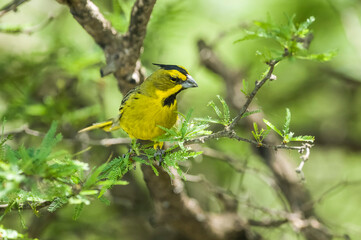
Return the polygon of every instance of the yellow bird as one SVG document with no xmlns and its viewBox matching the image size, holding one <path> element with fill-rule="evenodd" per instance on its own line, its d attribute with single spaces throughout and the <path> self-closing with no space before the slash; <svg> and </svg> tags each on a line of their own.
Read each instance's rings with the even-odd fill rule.
<svg viewBox="0 0 361 240">
<path fill-rule="evenodd" d="M 164 130 L 158 127 L 171 128 L 176 122 L 178 116 L 177 111 L 177 102 L 176 97 L 178 93 L 188 88 L 199 87 L 195 81 L 184 67 L 175 65 L 153 64 L 161 67 L 147 78 L 142 84 L 131 90 L 124 96 L 119 109 L 119 115 L 116 119 L 94 124 L 78 132 L 83 132 L 95 129 L 100 128 L 108 132 L 122 128 L 132 139 L 149 140 L 153 140 L 160 135 L 164 134 Z M 154 146 L 162 148 L 162 142 Z"/>
</svg>

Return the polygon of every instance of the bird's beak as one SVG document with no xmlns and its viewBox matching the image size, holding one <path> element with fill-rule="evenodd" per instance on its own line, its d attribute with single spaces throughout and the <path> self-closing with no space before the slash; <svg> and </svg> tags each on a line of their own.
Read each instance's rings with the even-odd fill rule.
<svg viewBox="0 0 361 240">
<path fill-rule="evenodd" d="M 187 75 L 187 77 L 186 81 L 185 81 L 182 83 L 181 84 L 183 88 L 184 89 L 189 88 L 198 87 L 198 86 L 194 79 L 189 75 Z"/>
</svg>

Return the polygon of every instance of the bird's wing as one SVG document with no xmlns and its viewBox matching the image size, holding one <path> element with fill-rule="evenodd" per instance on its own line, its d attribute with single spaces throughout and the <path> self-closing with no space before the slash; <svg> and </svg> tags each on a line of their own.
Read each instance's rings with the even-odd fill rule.
<svg viewBox="0 0 361 240">
<path fill-rule="evenodd" d="M 123 108 L 125 105 L 128 99 L 134 94 L 138 91 L 139 87 L 139 86 L 137 87 L 132 89 L 127 92 L 124 96 L 121 102 L 121 104 L 119 108 L 119 115 L 117 120 L 115 124 L 118 124 L 121 117 L 122 116 Z"/>
<path fill-rule="evenodd" d="M 138 87 L 137 87 L 135 88 L 134 88 L 127 92 L 124 96 L 121 103 L 119 111 L 121 109 L 126 102 L 131 96 L 132 94 L 138 90 Z"/>
</svg>

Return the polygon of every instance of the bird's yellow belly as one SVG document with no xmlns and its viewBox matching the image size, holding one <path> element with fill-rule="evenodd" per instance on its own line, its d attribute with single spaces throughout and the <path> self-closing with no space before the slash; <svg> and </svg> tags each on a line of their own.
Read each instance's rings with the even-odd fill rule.
<svg viewBox="0 0 361 240">
<path fill-rule="evenodd" d="M 162 104 L 159 100 L 149 97 L 143 97 L 140 99 L 132 99 L 132 102 L 124 106 L 119 123 L 121 128 L 132 138 L 144 140 L 151 140 L 165 133 L 164 131 L 157 126 L 161 126 L 167 128 L 171 128 L 175 123 L 177 119 L 177 105 L 176 101 L 170 106 L 162 106 Z"/>
</svg>

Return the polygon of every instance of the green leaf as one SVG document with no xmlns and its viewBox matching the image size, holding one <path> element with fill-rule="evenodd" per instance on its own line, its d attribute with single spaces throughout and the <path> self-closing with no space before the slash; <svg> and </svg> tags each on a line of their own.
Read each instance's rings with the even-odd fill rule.
<svg viewBox="0 0 361 240">
<path fill-rule="evenodd" d="M 220 120 L 216 120 L 209 117 L 203 120 L 207 122 L 219 123 L 225 126 L 229 125 L 231 121 L 230 118 L 230 111 L 228 106 L 224 99 L 221 96 L 217 95 L 217 97 L 222 105 L 222 107 L 223 113 L 213 101 L 210 101 L 207 106 L 211 106 L 215 112 L 219 119 Z M 202 120 L 201 118 L 200 120 Z"/>
<path fill-rule="evenodd" d="M 172 128 L 169 129 L 159 125 L 157 125 L 159 128 L 163 130 L 167 133 L 172 136 L 178 136 L 178 133 Z"/>
<path fill-rule="evenodd" d="M 87 179 L 83 186 L 83 189 L 88 189 L 96 184 L 98 180 L 99 175 L 104 171 L 107 166 L 107 164 L 103 164 L 97 168 L 93 169 L 93 170 L 90 175 Z"/>
<path fill-rule="evenodd" d="M 315 60 L 320 62 L 324 62 L 329 61 L 337 55 L 337 50 L 333 50 L 328 52 L 317 54 L 311 54 L 303 56 L 301 55 L 295 56 L 300 59 L 311 60 Z"/>
<path fill-rule="evenodd" d="M 21 225 L 23 229 L 27 229 L 26 222 L 25 224 L 25 220 L 22 214 L 22 209 L 20 208 L 18 208 L 18 214 Z"/>
<path fill-rule="evenodd" d="M 60 208 L 67 203 L 68 203 L 68 199 L 65 197 L 59 197 L 55 198 L 49 206 L 47 210 L 50 212 L 55 212 L 56 210 Z"/>
<path fill-rule="evenodd" d="M 105 197 L 106 196 L 102 196 L 98 198 L 99 200 L 108 206 L 110 205 L 110 200 Z"/>
<path fill-rule="evenodd" d="M 264 139 L 269 133 L 271 129 L 268 126 L 266 130 L 263 129 L 263 127 L 260 131 L 256 122 L 253 123 L 254 131 L 252 131 L 252 133 L 255 139 L 258 143 L 262 143 L 262 142 Z"/>
<path fill-rule="evenodd" d="M 223 121 L 224 125 L 229 125 L 230 121 L 230 111 L 228 106 L 224 99 L 219 95 L 217 95 L 217 97 L 221 103 L 222 104 L 223 112 Z"/>
<path fill-rule="evenodd" d="M 274 131 L 279 134 L 279 135 L 283 137 L 283 135 L 281 131 L 271 123 L 267 120 L 265 119 L 263 119 L 263 122 Z"/>
<path fill-rule="evenodd" d="M 129 184 L 129 182 L 122 180 L 112 181 L 114 180 L 107 180 L 103 181 L 99 181 L 97 184 L 98 185 L 110 186 L 117 185 L 125 185 Z"/>
<path fill-rule="evenodd" d="M 153 171 L 156 176 L 159 176 L 159 172 L 153 164 L 150 164 L 151 167 Z"/>
<path fill-rule="evenodd" d="M 241 91 L 247 98 L 249 95 L 249 89 L 248 80 L 247 82 L 244 78 L 242 81 L 242 85 L 243 89 L 241 87 Z"/>
<path fill-rule="evenodd" d="M 315 139 L 315 137 L 314 136 L 310 136 L 306 135 L 307 136 L 299 136 L 293 137 L 289 140 L 294 141 L 300 141 L 307 142 L 311 142 L 313 143 Z"/>
<path fill-rule="evenodd" d="M 213 101 L 210 101 L 207 106 L 211 106 L 212 107 L 219 118 L 222 119 L 223 114 L 222 113 L 218 107 L 217 107 Z"/>
<path fill-rule="evenodd" d="M 97 184 L 102 186 L 102 187 L 99 193 L 98 198 L 102 197 L 105 192 L 113 186 L 116 185 L 127 185 L 128 183 L 127 181 L 117 180 L 118 181 L 114 180 L 107 180 L 103 181 L 97 182 L 99 183 Z"/>
<path fill-rule="evenodd" d="M 39 159 L 37 160 L 43 161 L 48 157 L 51 152 L 52 148 L 59 142 L 60 142 L 62 138 L 61 134 L 58 134 L 55 136 L 57 126 L 57 122 L 53 122 L 49 130 L 45 136 L 42 142 L 38 152 L 35 154 L 34 158 Z"/>
<path fill-rule="evenodd" d="M 287 107 L 286 110 L 286 117 L 284 126 L 283 131 L 283 135 L 285 135 L 289 133 L 291 118 L 291 113 L 289 109 Z"/>
<path fill-rule="evenodd" d="M 258 126 L 256 122 L 253 123 L 254 131 L 252 131 L 252 133 L 254 137 L 257 142 L 261 142 L 260 141 L 259 135 Z"/>
<path fill-rule="evenodd" d="M 1 222 L 3 218 L 7 213 L 11 212 L 12 208 L 16 205 L 16 201 L 11 201 L 13 202 L 8 203 L 8 205 L 5 209 L 5 210 L 1 216 L 0 215 L 0 220 Z"/>
<path fill-rule="evenodd" d="M 299 26 L 297 30 L 297 33 L 300 34 L 304 34 L 308 32 L 308 29 L 311 24 L 316 20 L 314 16 L 310 16 L 310 17 L 305 20 L 307 21 L 302 22 Z"/>
<path fill-rule="evenodd" d="M 214 119 L 210 117 L 206 117 L 208 118 L 195 118 L 194 120 L 202 122 L 206 122 L 219 124 L 223 124 L 223 121 L 219 119 Z"/>
<path fill-rule="evenodd" d="M 74 210 L 73 220 L 77 220 L 79 217 L 81 213 L 81 212 L 83 209 L 85 205 L 83 202 L 75 206 L 75 212 Z"/>
<path fill-rule="evenodd" d="M 85 196 L 91 195 L 95 195 L 98 194 L 98 190 L 84 190 L 82 191 L 78 194 Z M 99 182 L 98 183 L 100 186 Z"/>
<path fill-rule="evenodd" d="M 185 138 L 187 132 L 190 119 L 193 112 L 193 109 L 190 109 L 185 117 L 181 114 L 183 116 L 184 120 L 181 125 L 180 134 L 181 132 L 181 138 L 184 139 L 184 136 Z"/>
<path fill-rule="evenodd" d="M 262 111 L 259 109 L 251 111 L 249 111 L 245 112 L 242 117 L 243 118 L 247 117 L 253 114 L 259 113 Z"/>
</svg>

